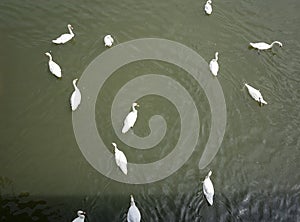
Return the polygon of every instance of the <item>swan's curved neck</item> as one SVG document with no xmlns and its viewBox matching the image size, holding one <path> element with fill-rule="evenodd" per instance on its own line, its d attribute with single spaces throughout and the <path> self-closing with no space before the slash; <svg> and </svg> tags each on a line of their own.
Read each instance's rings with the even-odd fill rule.
<svg viewBox="0 0 300 222">
<path fill-rule="evenodd" d="M 136 111 L 134 103 L 132 106 L 132 110 L 135 111 Z"/>
<path fill-rule="evenodd" d="M 218 61 L 218 53 L 215 53 L 215 60 Z"/>
<path fill-rule="evenodd" d="M 117 153 L 118 149 L 116 144 L 112 144 L 114 147 L 114 152 Z"/>
<path fill-rule="evenodd" d="M 71 27 L 68 27 L 69 31 L 71 35 L 75 35 L 74 34 Z"/>
<path fill-rule="evenodd" d="M 48 53 L 47 56 L 48 56 L 50 61 L 52 61 L 52 57 L 50 53 Z"/>
<path fill-rule="evenodd" d="M 76 84 L 77 80 L 78 79 L 73 80 L 73 85 L 76 90 L 77 88 Z"/>
<path fill-rule="evenodd" d="M 133 198 L 131 198 L 131 205 L 135 205 L 135 202 Z"/>
<path fill-rule="evenodd" d="M 271 46 L 272 48 L 274 44 L 277 44 L 281 46 L 282 44 L 282 43 L 278 41 L 275 41 L 271 43 Z"/>
</svg>

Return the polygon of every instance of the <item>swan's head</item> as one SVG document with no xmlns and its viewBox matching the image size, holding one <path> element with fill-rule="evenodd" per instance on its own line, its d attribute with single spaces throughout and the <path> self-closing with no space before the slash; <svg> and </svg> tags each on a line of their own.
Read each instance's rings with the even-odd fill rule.
<svg viewBox="0 0 300 222">
<path fill-rule="evenodd" d="M 112 144 L 114 147 L 115 149 L 115 153 L 117 148 L 117 147 L 116 143 L 113 142 Z"/>
<path fill-rule="evenodd" d="M 51 54 L 48 52 L 46 52 L 45 55 L 49 57 L 51 57 Z"/>
<path fill-rule="evenodd" d="M 114 41 L 113 37 L 110 35 L 108 35 L 111 42 L 113 43 Z"/>
<path fill-rule="evenodd" d="M 134 107 L 139 107 L 139 104 L 135 102 L 131 105 Z"/>
<path fill-rule="evenodd" d="M 209 171 L 209 172 L 207 176 L 208 177 L 210 177 L 212 175 L 212 171 Z"/>
<path fill-rule="evenodd" d="M 71 24 L 68 24 L 68 28 L 70 29 L 74 29 L 73 28 Z"/>
<path fill-rule="evenodd" d="M 78 217 L 83 218 L 84 220 L 86 213 L 84 211 L 80 210 L 78 210 L 77 213 Z"/>
<path fill-rule="evenodd" d="M 212 4 L 212 1 L 210 0 L 207 1 L 208 4 Z"/>
<path fill-rule="evenodd" d="M 283 45 L 281 42 L 277 41 L 276 42 L 281 48 Z"/>
<path fill-rule="evenodd" d="M 109 34 L 104 37 L 106 40 L 113 41 L 113 39 L 111 35 Z"/>
<path fill-rule="evenodd" d="M 264 105 L 262 104 L 267 104 L 267 103 L 261 96 L 259 99 L 260 106 Z"/>
<path fill-rule="evenodd" d="M 77 78 L 73 80 L 73 84 L 77 84 L 75 83 L 79 80 Z"/>
</svg>

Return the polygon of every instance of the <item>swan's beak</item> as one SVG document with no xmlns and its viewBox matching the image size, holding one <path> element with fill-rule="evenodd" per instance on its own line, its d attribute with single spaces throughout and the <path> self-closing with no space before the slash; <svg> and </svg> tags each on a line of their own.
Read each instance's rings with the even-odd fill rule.
<svg viewBox="0 0 300 222">
<path fill-rule="evenodd" d="M 86 217 L 86 212 L 82 212 L 81 215 L 85 215 Z"/>
</svg>

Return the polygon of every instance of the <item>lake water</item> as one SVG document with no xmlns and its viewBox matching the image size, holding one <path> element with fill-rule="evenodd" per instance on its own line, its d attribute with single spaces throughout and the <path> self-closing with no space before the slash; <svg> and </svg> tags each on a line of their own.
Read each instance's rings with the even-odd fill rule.
<svg viewBox="0 0 300 222">
<path fill-rule="evenodd" d="M 194 0 L 152 1 L 106 1 L 33 1 L 1 0 L 0 5 L 0 127 L 1 133 L 0 148 L 0 221 L 72 221 L 78 209 L 86 210 L 89 221 L 125 221 L 130 202 L 130 193 L 134 196 L 142 215 L 142 221 L 300 221 L 300 75 L 299 71 L 300 45 L 300 2 L 296 0 L 213 1 L 213 13 L 209 17 L 203 12 L 204 1 Z M 90 64 L 104 52 L 113 53 L 114 47 L 119 50 L 124 42 L 144 38 L 168 39 L 186 46 L 198 54 L 208 63 L 218 50 L 220 70 L 217 79 L 210 75 L 205 77 L 220 85 L 227 105 L 214 107 L 216 113 L 226 109 L 226 125 L 224 134 L 213 135 L 221 144 L 211 162 L 201 170 L 198 166 L 214 124 L 211 103 L 205 91 L 191 75 L 180 67 L 163 61 L 145 60 L 132 62 L 114 71 L 105 82 L 98 95 L 96 104 L 90 104 L 89 88 L 83 77 Z M 98 148 L 108 150 L 109 157 L 99 155 L 99 162 L 108 161 L 107 169 L 127 181 L 121 182 L 100 173 L 85 156 L 75 133 L 74 120 L 82 113 L 83 107 L 95 105 L 95 123 L 103 143 Z M 138 166 L 145 163 L 151 163 L 167 157 L 181 140 L 179 161 L 184 159 L 184 152 L 190 150 L 192 155 L 175 171 L 159 179 L 152 179 L 174 165 L 176 161 L 168 161 L 164 169 L 160 164 L 155 172 L 142 171 L 144 180 L 151 182 L 131 184 L 130 179 L 136 179 L 130 164 L 127 178 L 114 165 L 113 149 L 111 144 L 114 140 L 127 156 L 128 162 Z M 139 92 L 147 87 L 157 87 L 161 80 L 148 81 L 147 74 L 157 74 L 166 76 L 162 88 L 181 101 L 180 108 L 165 96 L 151 94 L 140 96 Z M 130 110 L 131 98 L 135 97 L 140 105 L 136 125 L 125 135 L 120 134 L 122 121 Z M 199 129 L 193 128 L 193 116 L 189 109 L 181 116 L 180 110 L 190 103 L 181 98 L 171 78 L 186 89 L 196 106 Z M 215 188 L 214 205 L 210 207 L 202 194 L 202 182 L 210 169 L 213 173 L 211 177 Z M 69 102 L 73 90 L 72 81 L 75 77 L 79 79 L 78 85 L 82 92 L 82 104 L 76 112 L 72 113 Z M 49 73 L 46 51 L 50 51 L 54 59 L 63 69 L 63 77 L 59 80 Z M 66 32 L 68 22 L 74 27 L 75 38 L 64 45 L 54 45 L 51 40 Z M 260 90 L 268 104 L 261 107 L 249 95 L 243 83 L 248 83 Z M 249 47 L 249 43 L 261 41 L 269 43 L 275 40 L 282 41 L 283 47 L 276 45 L 270 50 L 259 52 Z M 120 89 L 130 81 L 140 78 L 140 81 L 122 92 L 119 108 L 113 101 Z M 115 38 L 115 45 L 110 50 L 103 45 L 103 37 L 109 33 Z M 142 140 L 156 131 L 160 132 L 152 137 L 162 139 L 150 145 Z M 161 46 L 148 45 L 154 55 L 162 56 Z M 196 132 L 196 145 L 190 149 L 190 136 Z M 149 127 L 151 116 L 158 116 L 155 128 Z M 82 123 L 88 139 L 92 126 Z M 113 65 L 120 62 L 112 56 L 107 65 Z M 104 65 L 95 74 L 106 75 Z M 191 120 L 186 129 L 180 120 Z M 187 57 L 181 61 L 187 64 L 192 58 Z M 214 101 L 224 101 L 218 96 Z M 140 144 L 135 148 L 129 144 Z M 111 111 L 114 104 L 116 111 Z"/>
</svg>

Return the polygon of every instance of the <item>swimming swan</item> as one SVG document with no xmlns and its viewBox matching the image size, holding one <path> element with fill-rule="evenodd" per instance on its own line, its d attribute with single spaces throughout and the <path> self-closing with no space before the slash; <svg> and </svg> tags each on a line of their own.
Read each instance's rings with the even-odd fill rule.
<svg viewBox="0 0 300 222">
<path fill-rule="evenodd" d="M 51 41 L 54 43 L 57 44 L 63 44 L 71 40 L 75 35 L 72 30 L 73 28 L 69 23 L 68 26 L 67 25 L 69 32 L 70 33 L 63 34 L 56 39 Z"/>
<path fill-rule="evenodd" d="M 215 53 L 215 58 L 211 60 L 209 66 L 211 71 L 214 76 L 217 76 L 219 69 L 219 65 L 217 61 L 218 61 L 218 52 Z"/>
<path fill-rule="evenodd" d="M 78 79 L 74 79 L 73 82 L 74 90 L 71 96 L 70 100 L 72 111 L 75 111 L 78 107 L 81 101 L 81 95 L 80 91 L 76 85 L 76 83 Z"/>
<path fill-rule="evenodd" d="M 133 195 L 129 196 L 131 197 L 131 203 L 130 203 L 131 205 L 128 211 L 127 216 L 127 221 L 130 222 L 140 222 L 141 220 L 141 215 L 139 210 L 136 206 L 134 200 Z"/>
<path fill-rule="evenodd" d="M 248 91 L 252 98 L 260 103 L 260 105 L 265 104 L 266 104 L 268 103 L 264 100 L 262 95 L 259 90 L 258 90 L 251 86 L 247 84 L 244 85 L 247 87 Z"/>
<path fill-rule="evenodd" d="M 277 41 L 275 41 L 270 44 L 264 43 L 266 42 L 251 43 L 249 44 L 254 48 L 255 48 L 259 50 L 266 50 L 272 48 L 274 44 L 278 44 L 281 48 L 283 46 L 281 42 Z"/>
<path fill-rule="evenodd" d="M 207 15 L 210 15 L 212 12 L 212 4 L 211 6 L 212 2 L 211 0 L 208 0 L 205 5 L 204 8 L 205 11 Z"/>
<path fill-rule="evenodd" d="M 118 149 L 116 143 L 112 143 L 113 147 L 114 145 L 115 151 L 115 160 L 117 165 L 126 176 L 127 174 L 127 159 L 124 153 Z"/>
<path fill-rule="evenodd" d="M 52 74 L 59 78 L 63 77 L 62 76 L 62 74 L 60 66 L 52 60 L 52 57 L 50 53 L 48 52 L 46 52 L 45 55 L 46 55 L 50 58 L 49 59 L 48 65 L 49 63 L 49 68 Z"/>
<path fill-rule="evenodd" d="M 104 42 L 105 46 L 110 47 L 113 45 L 114 40 L 111 35 L 106 35 L 104 38 Z"/>
<path fill-rule="evenodd" d="M 122 133 L 126 133 L 131 127 L 133 127 L 137 119 L 137 110 L 135 109 L 136 105 L 138 108 L 139 106 L 137 103 L 133 103 L 132 106 L 132 110 L 126 117 L 124 121 L 124 125 L 122 129 Z"/>
<path fill-rule="evenodd" d="M 203 182 L 203 192 L 207 200 L 210 205 L 214 205 L 213 204 L 214 188 L 211 180 L 210 179 L 210 175 L 211 177 L 212 173 L 210 170 L 208 174 L 205 178 Z"/>
</svg>

